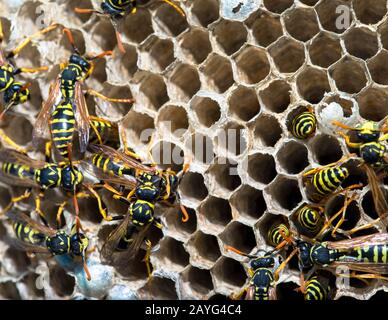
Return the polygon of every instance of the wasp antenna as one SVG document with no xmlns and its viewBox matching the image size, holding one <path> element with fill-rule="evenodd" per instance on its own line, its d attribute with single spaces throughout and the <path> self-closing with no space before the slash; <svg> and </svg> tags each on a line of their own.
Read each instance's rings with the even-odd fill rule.
<svg viewBox="0 0 388 320">
<path fill-rule="evenodd" d="M 70 29 L 66 28 L 64 28 L 63 31 L 63 33 L 65 33 L 69 41 L 72 46 L 75 53 L 79 54 L 79 51 L 75 44 L 75 42 L 73 36 L 73 35 Z"/>
<path fill-rule="evenodd" d="M 118 30 L 115 31 L 117 42 L 118 47 L 121 53 L 125 54 L 126 52 L 126 51 L 123 44 L 122 40 L 121 35 Z"/>
<path fill-rule="evenodd" d="M 181 16 L 186 17 L 186 15 L 182 8 L 178 5 L 177 5 L 171 1 L 167 0 L 163 0 L 161 1 L 166 3 L 175 9 Z"/>
<path fill-rule="evenodd" d="M 76 7 L 74 10 L 74 12 L 82 14 L 89 14 L 93 13 L 100 14 L 104 14 L 104 13 L 97 10 L 95 10 L 91 8 L 80 8 Z"/>
<path fill-rule="evenodd" d="M 113 56 L 113 51 L 105 51 L 99 54 L 88 58 L 88 60 L 94 60 L 107 56 Z"/>
</svg>

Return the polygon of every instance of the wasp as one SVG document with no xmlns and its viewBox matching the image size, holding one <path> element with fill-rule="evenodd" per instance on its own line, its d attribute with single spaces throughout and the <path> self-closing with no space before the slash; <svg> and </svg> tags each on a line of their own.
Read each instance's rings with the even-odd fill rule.
<svg viewBox="0 0 388 320">
<path fill-rule="evenodd" d="M 89 239 L 83 233 L 78 232 L 74 224 L 69 235 L 63 230 L 56 230 L 38 223 L 25 214 L 20 212 L 8 212 L 7 216 L 12 222 L 13 229 L 17 240 L 13 241 L 14 246 L 22 250 L 33 253 L 50 254 L 54 256 L 69 255 L 75 259 L 81 258 L 84 269 L 89 281 L 91 278 L 86 262 L 85 257 L 89 243 Z"/>
<path fill-rule="evenodd" d="M 300 113 L 295 116 L 292 121 L 291 126 L 291 130 L 290 130 L 293 136 L 299 139 L 306 139 L 312 136 L 315 132 L 317 128 L 317 120 L 312 108 L 308 108 L 308 110 Z"/>
<path fill-rule="evenodd" d="M 50 129 L 52 142 L 61 156 L 70 161 L 70 155 L 72 148 L 75 131 L 78 131 L 80 150 L 83 154 L 86 151 L 89 139 L 89 129 L 91 123 L 93 129 L 93 119 L 89 115 L 85 99 L 84 82 L 92 73 L 94 69 L 94 65 L 93 60 L 112 54 L 110 50 L 95 56 L 82 56 L 75 45 L 71 31 L 65 28 L 64 32 L 67 36 L 73 48 L 73 53 L 66 64 L 61 64 L 61 73 L 53 84 L 51 84 L 48 99 L 44 102 L 35 124 L 33 134 L 33 140 L 35 141 L 40 137 L 44 137 L 48 128 Z M 114 99 L 106 97 L 100 93 L 88 88 L 86 93 L 111 102 L 133 103 L 134 99 Z M 51 148 L 50 142 L 46 148 Z"/>
<path fill-rule="evenodd" d="M 120 144 L 119 131 L 117 123 L 104 119 L 93 116 L 89 116 L 89 123 L 91 128 L 90 133 L 89 144 L 96 144 L 107 145 L 115 149 L 120 148 Z"/>
<path fill-rule="evenodd" d="M 267 238 L 270 244 L 275 247 L 281 245 L 285 238 L 286 238 L 290 235 L 290 231 L 288 227 L 288 226 L 283 223 L 278 223 L 280 224 L 274 224 L 269 230 L 267 236 Z"/>
<path fill-rule="evenodd" d="M 136 14 L 138 5 L 136 0 L 103 0 L 100 6 L 102 11 L 91 9 L 79 8 L 75 8 L 75 12 L 85 14 L 95 13 L 99 15 L 104 15 L 109 17 L 116 32 L 116 37 L 119 50 L 123 53 L 126 52 L 121 39 L 121 36 L 118 30 L 118 21 L 123 18 L 129 14 Z M 173 2 L 169 0 L 160 0 L 166 3 L 172 7 L 181 15 L 185 18 L 185 14 L 181 7 L 177 5 Z M 151 2 L 145 6 L 153 5 L 154 1 L 151 1 Z"/>
<path fill-rule="evenodd" d="M 304 300 L 309 301 L 313 300 L 314 301 L 324 301 L 329 299 L 331 290 L 329 285 L 328 280 L 320 275 L 313 275 L 313 276 L 303 283 L 300 289 L 304 296 Z"/>
<path fill-rule="evenodd" d="M 303 232 L 307 235 L 314 236 L 321 230 L 324 224 L 325 218 L 324 214 L 324 210 L 322 207 L 309 205 L 310 204 L 306 204 L 299 208 L 295 214 L 297 227 Z"/>
<path fill-rule="evenodd" d="M 31 94 L 29 89 L 30 83 L 24 83 L 17 81 L 16 76 L 22 73 L 34 73 L 48 70 L 48 67 L 26 68 L 20 68 L 16 67 L 12 59 L 18 55 L 34 38 L 47 33 L 54 29 L 58 26 L 55 24 L 43 29 L 27 38 L 18 46 L 7 54 L 5 54 L 0 50 L 0 92 L 3 92 L 3 98 L 4 108 L 0 115 L 1 120 L 5 114 L 12 106 L 25 103 L 30 99 Z M 0 42 L 1 44 L 4 38 L 2 24 L 0 20 Z"/>
</svg>

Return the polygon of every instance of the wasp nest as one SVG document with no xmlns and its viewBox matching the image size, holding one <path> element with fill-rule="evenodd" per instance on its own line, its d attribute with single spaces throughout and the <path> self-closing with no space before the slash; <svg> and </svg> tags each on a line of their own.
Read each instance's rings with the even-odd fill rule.
<svg viewBox="0 0 388 320">
<path fill-rule="evenodd" d="M 0 246 L 0 297 L 12 299 L 93 298 L 122 299 L 207 299 L 224 298 L 247 284 L 246 259 L 224 249 L 224 245 L 230 245 L 246 253 L 271 249 L 265 237 L 269 226 L 277 220 L 292 224 L 295 211 L 307 201 L 301 181 L 301 173 L 307 169 L 336 161 L 349 152 L 342 139 L 319 123 L 315 136 L 307 140 L 297 140 L 289 132 L 289 120 L 301 109 L 312 106 L 318 114 L 333 101 L 347 119 L 380 121 L 388 115 L 388 25 L 386 0 L 278 0 L 248 1 L 188 0 L 179 2 L 187 16 L 183 17 L 162 1 L 146 8 L 140 6 L 136 14 L 127 16 L 122 23 L 122 36 L 126 53 L 122 56 L 116 48 L 113 56 L 99 60 L 95 71 L 87 83 L 92 88 L 114 97 L 132 97 L 137 101 L 130 110 L 127 105 L 96 105 L 93 99 L 87 99 L 90 112 L 113 121 L 120 121 L 130 146 L 146 159 L 149 139 L 142 134 L 148 129 L 156 131 L 150 145 L 155 154 L 183 153 L 191 159 L 190 171 L 184 176 L 179 189 L 183 204 L 188 208 L 190 220 L 183 224 L 178 209 L 157 206 L 156 215 L 161 218 L 164 228 L 152 234 L 151 240 L 155 247 L 152 253 L 153 279 L 149 282 L 142 257 L 122 269 L 100 264 L 99 249 L 115 224 L 101 220 L 94 200 L 81 201 L 81 218 L 97 249 L 88 257 L 93 281 L 85 285 L 85 279 L 68 274 L 52 259 L 46 260 L 31 258 L 2 242 Z M 71 29 L 81 53 L 110 50 L 116 46 L 115 32 L 108 18 L 74 12 L 74 7 L 98 7 L 97 0 L 42 1 L 7 1 L 0 4 L 0 14 L 6 37 L 4 45 L 11 48 L 29 34 L 54 21 Z M 43 100 L 47 98 L 49 85 L 59 72 L 58 65 L 72 53 L 69 43 L 58 30 L 34 41 L 16 60 L 19 66 L 49 65 L 49 71 L 27 79 L 32 83 L 33 98 L 27 105 L 18 106 L 0 127 L 18 143 L 24 146 L 30 145 L 33 125 Z M 342 228 L 347 231 L 376 217 L 369 187 L 365 187 L 349 207 L 347 219 Z M 388 290 L 387 284 L 377 279 L 367 283 L 351 280 L 349 289 L 337 288 L 335 299 L 345 296 L 366 299 Z M 296 263 L 291 263 L 282 274 L 277 287 L 280 298 L 294 297 L 299 275 Z M 1 185 L 0 204 L 2 208 L 21 190 Z M 126 213 L 126 206 L 114 201 L 101 192 L 111 215 Z M 355 159 L 351 164 L 352 183 L 368 182 Z M 334 214 L 343 204 L 343 196 L 337 196 L 327 208 L 328 216 Z M 43 206 L 48 215 L 54 214 L 57 199 L 46 199 Z M 231 148 L 223 132 L 235 132 L 238 143 Z M 5 239 L 9 227 L 4 218 L 0 223 L 0 238 Z M 183 162 L 172 164 L 174 170 L 182 170 Z M 387 231 L 378 224 L 375 231 Z"/>
</svg>

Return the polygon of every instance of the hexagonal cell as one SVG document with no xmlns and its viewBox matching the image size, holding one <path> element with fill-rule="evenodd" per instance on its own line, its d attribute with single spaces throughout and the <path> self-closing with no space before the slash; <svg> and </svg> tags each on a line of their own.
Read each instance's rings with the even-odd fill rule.
<svg viewBox="0 0 388 320">
<path fill-rule="evenodd" d="M 377 34 L 370 30 L 366 28 L 353 28 L 346 33 L 344 40 L 345 46 L 348 52 L 352 55 L 360 58 L 365 60 L 375 55 L 378 51 L 378 41 Z"/>
<path fill-rule="evenodd" d="M 309 51 L 310 58 L 313 63 L 324 68 L 328 67 L 340 59 L 342 55 L 342 50 L 340 42 L 338 38 L 333 35 L 326 32 L 321 32 L 318 36 L 314 38 L 310 46 Z"/>
<path fill-rule="evenodd" d="M 189 241 L 187 245 L 199 255 L 201 259 L 207 261 L 211 265 L 217 261 L 221 254 L 217 239 L 215 236 L 203 233 L 202 231 L 198 231 Z"/>
<path fill-rule="evenodd" d="M 148 36 L 154 32 L 152 25 L 152 20 L 150 12 L 147 10 L 142 8 L 138 8 L 136 14 L 131 14 L 126 16 L 124 24 L 123 29 L 124 34 L 133 42 L 140 43 L 148 37 Z"/>
<path fill-rule="evenodd" d="M 344 117 L 348 117 L 352 115 L 352 111 L 353 103 L 352 101 L 340 96 L 340 95 L 337 94 L 326 97 L 324 100 L 327 104 L 334 102 L 340 105 L 344 113 Z"/>
<path fill-rule="evenodd" d="M 12 265 L 12 272 L 15 274 L 19 274 L 27 272 L 29 267 L 31 263 L 26 254 L 27 253 L 20 250 L 17 250 L 16 251 L 14 247 L 9 247 L 5 252 L 2 258 L 2 262 L 4 265 L 7 260 L 7 265 Z M 10 241 L 9 237 L 7 241 Z"/>
<path fill-rule="evenodd" d="M 287 37 L 283 37 L 274 44 L 269 48 L 269 53 L 272 57 L 275 63 L 278 70 L 283 73 L 291 73 L 295 72 L 304 64 L 305 60 L 304 45 L 292 39 Z"/>
<path fill-rule="evenodd" d="M 168 39 L 161 39 L 156 36 L 152 35 L 152 36 L 148 38 L 146 42 L 142 45 L 141 50 L 147 58 L 147 69 L 149 70 L 156 71 L 160 72 L 164 70 L 175 60 L 174 51 L 174 46 L 172 41 Z"/>
<path fill-rule="evenodd" d="M 329 83 L 326 72 L 322 70 L 311 67 L 307 67 L 298 75 L 297 80 L 297 87 L 302 97 L 307 101 L 313 104 L 319 103 L 324 96 L 325 92 L 329 92 L 331 91 Z"/>
<path fill-rule="evenodd" d="M 378 55 L 371 59 L 367 64 L 372 78 L 376 83 L 384 85 L 388 85 L 388 52 L 386 51 L 381 51 Z"/>
<path fill-rule="evenodd" d="M 255 20 L 251 28 L 252 30 L 252 34 L 256 41 L 260 46 L 267 47 L 276 40 L 283 35 L 283 31 L 279 17 L 275 17 L 265 12 L 261 12 L 261 13 Z"/>
<path fill-rule="evenodd" d="M 179 64 L 175 69 L 172 74 L 170 79 L 172 86 L 173 84 L 172 92 L 176 98 L 182 101 L 186 102 L 200 89 L 201 85 L 198 73 L 195 68 L 187 64 Z"/>
<path fill-rule="evenodd" d="M 246 41 L 247 37 L 247 31 L 245 27 L 241 22 L 225 20 L 221 20 L 221 21 L 217 23 L 212 31 L 216 40 L 221 47 L 228 56 L 239 50 Z"/>
<path fill-rule="evenodd" d="M 291 174 L 295 174 L 300 173 L 303 169 L 309 165 L 308 156 L 308 151 L 306 147 L 302 144 L 298 142 L 293 141 L 289 141 L 281 147 L 277 155 L 278 160 L 281 165 L 286 171 L 287 173 Z"/>
<path fill-rule="evenodd" d="M 278 121 L 275 117 L 267 114 L 261 114 L 255 122 L 254 129 L 254 135 L 255 139 L 265 146 L 269 146 L 273 147 L 282 136 L 282 130 Z"/>
<path fill-rule="evenodd" d="M 215 177 L 215 179 L 219 187 L 225 191 L 229 192 L 234 190 L 238 188 L 241 184 L 241 180 L 237 173 L 237 163 L 228 159 L 222 158 L 217 158 L 216 164 L 212 166 L 209 170 L 209 174 Z"/>
<path fill-rule="evenodd" d="M 152 281 L 148 281 L 144 287 L 140 289 L 143 294 L 145 299 L 156 300 L 177 300 L 178 298 L 176 291 L 175 282 L 170 279 L 166 278 L 158 277 L 152 277 Z"/>
<path fill-rule="evenodd" d="M 244 269 L 242 265 L 238 262 L 234 260 L 229 258 L 224 257 L 218 261 L 212 270 L 212 273 L 215 286 L 216 287 L 222 286 L 228 290 L 232 290 L 236 291 L 240 289 L 244 284 L 246 280 L 246 274 Z"/>
<path fill-rule="evenodd" d="M 124 55 L 122 56 L 117 56 L 112 57 L 113 60 L 117 71 L 116 72 L 124 79 L 129 79 L 134 76 L 134 75 L 138 69 L 137 64 L 138 58 L 138 54 L 136 49 L 137 48 L 133 46 L 125 43 L 123 45 L 126 51 Z M 125 75 L 127 76 L 123 76 L 123 74 Z M 114 72 L 116 71 L 111 71 Z"/>
<path fill-rule="evenodd" d="M 319 31 L 319 27 L 317 18 L 316 14 L 314 10 L 309 8 L 296 8 L 288 13 L 284 18 L 286 28 L 289 34 L 296 39 L 304 42 L 309 40 L 315 36 Z"/>
<path fill-rule="evenodd" d="M 207 82 L 211 89 L 217 91 L 215 92 L 221 93 L 225 92 L 229 87 L 233 85 L 234 82 L 232 68 L 229 60 L 214 53 L 206 62 L 202 70 L 204 74 L 207 78 Z"/>
<path fill-rule="evenodd" d="M 189 172 L 185 173 L 180 183 L 180 189 L 182 193 L 185 197 L 186 198 L 198 200 L 203 200 L 208 195 L 208 191 L 204 182 L 204 179 L 202 175 L 198 173 L 194 172 Z"/>
<path fill-rule="evenodd" d="M 293 5 L 294 1 L 292 0 L 264 0 L 264 4 L 267 9 L 272 12 L 277 13 L 281 13 Z"/>
<path fill-rule="evenodd" d="M 232 220 L 232 216 L 231 209 L 229 202 L 223 199 L 211 196 L 202 203 L 199 210 L 201 215 L 209 222 L 218 226 L 224 227 Z"/>
<path fill-rule="evenodd" d="M 29 143 L 32 139 L 32 130 L 33 128 L 30 122 L 24 117 L 7 114 L 7 124 L 1 128 L 4 132 L 7 135 L 15 142 L 20 145 L 25 145 Z M 19 130 L 15 130 L 16 127 Z"/>
<path fill-rule="evenodd" d="M 51 268 L 49 273 L 50 281 L 50 285 L 54 290 L 57 295 L 61 297 L 65 297 L 70 295 L 73 293 L 75 284 L 75 278 L 72 276 L 68 275 L 66 271 L 60 267 L 56 265 Z"/>
<path fill-rule="evenodd" d="M 169 168 L 174 171 L 177 172 L 181 171 L 185 160 L 183 151 L 180 147 L 173 143 L 166 141 L 161 141 L 154 145 L 151 149 L 151 153 L 155 164 L 157 164 L 160 168 L 167 169 Z"/>
<path fill-rule="evenodd" d="M 215 138 L 215 142 L 217 147 L 216 153 L 220 156 L 221 155 L 226 157 L 227 153 L 232 155 L 237 156 L 245 152 L 247 147 L 246 136 L 246 128 L 239 124 L 234 122 L 229 122 L 219 130 Z"/>
<path fill-rule="evenodd" d="M 304 4 L 305 4 L 309 6 L 313 6 L 320 0 L 299 0 Z"/>
<path fill-rule="evenodd" d="M 191 107 L 194 111 L 196 115 L 199 122 L 206 127 L 210 127 L 219 120 L 221 116 L 221 112 L 219 104 L 214 100 L 208 97 L 201 97 L 197 96 L 193 98 L 191 103 Z"/>
<path fill-rule="evenodd" d="M 368 179 L 364 169 L 360 166 L 362 164 L 361 163 L 360 159 L 354 158 L 344 164 L 343 166 L 347 168 L 349 172 L 349 177 L 343 182 L 341 186 L 345 188 L 349 186 L 357 184 L 361 184 L 364 186 L 368 184 Z"/>
<path fill-rule="evenodd" d="M 186 142 L 186 148 L 191 151 L 193 155 L 195 160 L 199 161 L 205 164 L 210 164 L 213 160 L 215 156 L 214 152 L 213 143 L 211 139 L 207 136 L 200 134 L 193 134 Z"/>
<path fill-rule="evenodd" d="M 126 131 L 124 131 L 127 138 L 128 143 L 132 143 L 135 145 L 141 144 L 145 145 L 148 144 L 151 138 L 151 135 L 154 130 L 154 119 L 149 116 L 145 114 L 137 112 L 133 110 L 130 110 L 122 121 L 122 128 Z"/>
<path fill-rule="evenodd" d="M 252 88 L 248 88 L 243 86 L 239 86 L 236 90 L 233 91 L 229 99 L 229 109 L 232 114 L 236 116 L 240 119 L 244 121 L 248 121 L 252 119 L 256 115 L 260 112 L 260 105 L 255 90 Z"/>
<path fill-rule="evenodd" d="M 199 29 L 192 29 L 184 35 L 180 44 L 185 57 L 190 59 L 193 63 L 199 64 L 203 62 L 212 51 L 212 47 L 210 42 L 208 33 L 206 31 Z"/>
<path fill-rule="evenodd" d="M 142 81 L 139 89 L 139 93 L 140 97 L 137 97 L 137 103 L 141 103 L 145 107 L 157 111 L 163 104 L 169 100 L 165 83 L 162 77 L 158 75 L 152 74 L 151 73 L 146 75 Z"/>
<path fill-rule="evenodd" d="M 287 210 L 291 210 L 295 208 L 301 202 L 302 198 L 297 180 L 291 179 L 281 175 L 279 175 L 271 185 L 268 191 L 272 196 L 273 199 L 283 208 Z"/>
<path fill-rule="evenodd" d="M 19 292 L 17 288 L 15 283 L 11 281 L 6 281 L 1 283 L 0 284 L 0 296 L 2 300 L 7 300 L 5 299 L 14 300 L 21 300 L 21 297 Z"/>
<path fill-rule="evenodd" d="M 314 137 L 311 141 L 311 151 L 315 158 L 317 162 L 321 165 L 326 165 L 337 161 L 342 158 L 343 154 L 338 140 L 334 137 L 329 135 L 322 134 Z"/>
<path fill-rule="evenodd" d="M 345 214 L 345 221 L 341 224 L 340 229 L 345 230 L 350 230 L 355 227 L 361 215 L 356 201 L 352 201 L 347 207 Z M 345 197 L 341 195 L 336 197 L 328 203 L 325 207 L 325 212 L 326 216 L 330 218 L 332 217 L 344 207 Z M 340 219 L 342 215 L 333 220 L 332 226 L 336 226 Z"/>
<path fill-rule="evenodd" d="M 194 291 L 195 294 L 202 296 L 208 294 L 213 288 L 212 279 L 209 271 L 192 267 L 190 267 L 182 273 L 182 282 L 183 282 L 182 286 L 185 287 L 187 291 Z"/>
<path fill-rule="evenodd" d="M 82 8 L 92 8 L 93 6 L 91 1 L 90 0 L 86 0 L 82 2 L 82 4 L 77 0 L 71 0 L 67 1 L 66 6 L 68 14 L 78 18 L 81 23 L 84 23 L 90 19 L 92 15 L 92 13 L 88 13 L 84 14 L 78 13 L 73 10 L 77 7 Z"/>
<path fill-rule="evenodd" d="M 103 117 L 108 117 L 109 114 L 109 120 L 121 120 L 124 116 L 131 108 L 132 104 L 126 103 L 115 103 L 113 108 L 110 104 L 100 103 L 100 101 L 96 100 L 96 108 L 99 110 L 99 114 Z M 108 97 L 116 98 L 121 99 L 132 99 L 133 97 L 132 93 L 128 85 L 119 86 L 117 85 L 112 85 L 106 81 L 103 85 L 103 89 L 99 91 L 104 95 Z"/>
<path fill-rule="evenodd" d="M 378 33 L 380 34 L 380 37 L 383 48 L 388 49 L 388 20 L 385 21 L 385 22 L 380 25 L 378 29 Z"/>
<path fill-rule="evenodd" d="M 268 236 L 270 230 L 274 227 L 280 225 L 278 224 L 283 224 L 287 226 L 289 229 L 289 223 L 286 217 L 282 215 L 278 215 L 270 213 L 267 213 L 264 217 L 258 224 L 256 227 L 265 241 L 267 245 L 273 246 L 274 245 L 271 241 Z"/>
<path fill-rule="evenodd" d="M 271 82 L 268 87 L 259 93 L 261 99 L 264 104 L 269 110 L 277 113 L 281 113 L 286 110 L 290 103 L 291 99 L 291 92 L 292 90 L 290 85 L 286 81 L 282 80 L 276 80 Z"/>
<path fill-rule="evenodd" d="M 154 253 L 154 257 L 157 257 L 160 262 L 166 267 L 168 266 L 169 270 L 178 272 L 182 270 L 186 266 L 189 264 L 189 255 L 183 247 L 183 243 L 176 240 L 170 237 L 165 237 L 159 241 L 160 247 L 158 251 Z"/>
<path fill-rule="evenodd" d="M 362 23 L 367 24 L 375 24 L 384 18 L 387 12 L 387 4 L 386 0 L 353 0 L 353 8 L 355 12 L 356 16 Z"/>
<path fill-rule="evenodd" d="M 218 0 L 194 0 L 193 3 L 191 11 L 192 13 L 198 20 L 203 27 L 207 27 L 209 24 L 215 21 L 219 18 L 219 5 Z"/>
<path fill-rule="evenodd" d="M 267 207 L 263 195 L 262 191 L 258 190 L 247 185 L 243 185 L 242 187 L 235 192 L 232 196 L 230 200 L 230 204 L 235 208 L 242 217 L 252 220 L 256 220 L 260 218 L 265 211 Z"/>
<path fill-rule="evenodd" d="M 236 57 L 235 60 L 237 67 L 237 71 L 240 78 L 244 83 L 248 84 L 252 84 L 257 83 L 266 78 L 270 71 L 270 67 L 268 59 L 264 50 L 251 46 L 248 46 L 241 51 Z"/>
<path fill-rule="evenodd" d="M 97 43 L 99 44 L 100 48 L 104 51 L 108 50 L 112 50 L 117 44 L 116 36 L 115 33 L 115 29 L 112 24 L 111 21 L 107 20 L 102 20 L 102 19 L 97 22 L 93 31 L 93 40 Z"/>
<path fill-rule="evenodd" d="M 257 153 L 248 157 L 248 173 L 251 178 L 259 182 L 264 184 L 268 184 L 276 177 L 277 173 L 276 168 L 275 161 L 272 155 L 268 154 Z"/>
<path fill-rule="evenodd" d="M 333 32 L 340 34 L 346 31 L 351 24 L 353 20 L 352 12 L 350 8 L 349 0 L 322 0 L 315 8 L 319 18 L 320 23 L 325 30 Z"/>
<path fill-rule="evenodd" d="M 360 111 L 360 115 L 365 119 L 373 121 L 379 121 L 385 118 L 388 114 L 388 108 L 382 107 L 388 105 L 388 90 L 381 88 L 369 87 L 357 96 L 357 101 L 359 105 Z"/>
<path fill-rule="evenodd" d="M 164 130 L 171 132 L 174 136 L 181 137 L 185 133 L 189 125 L 188 120 L 188 116 L 186 111 L 183 107 L 170 105 L 168 106 L 164 106 L 159 112 L 157 120 L 158 126 Z"/>
<path fill-rule="evenodd" d="M 163 3 L 158 6 L 153 20 L 162 28 L 162 30 L 171 36 L 177 36 L 181 33 L 188 28 L 188 24 L 186 18 L 181 15 L 177 10 L 173 9 L 168 3 Z"/>
<path fill-rule="evenodd" d="M 186 210 L 189 216 L 189 220 L 186 222 L 182 222 L 182 219 L 180 217 L 179 209 L 175 207 L 167 209 L 164 215 L 166 220 L 166 224 L 169 230 L 182 236 L 188 236 L 196 231 L 197 227 L 197 218 L 195 210 L 186 207 Z"/>
<path fill-rule="evenodd" d="M 361 201 L 361 205 L 365 213 L 366 214 L 373 219 L 377 219 L 379 216 L 377 212 L 375 207 L 373 195 L 371 191 L 369 190 L 363 197 Z"/>
<path fill-rule="evenodd" d="M 250 252 L 256 245 L 256 240 L 252 228 L 238 222 L 233 222 L 227 226 L 223 232 L 219 236 L 223 243 L 227 245 L 231 246 L 243 252 Z"/>
</svg>

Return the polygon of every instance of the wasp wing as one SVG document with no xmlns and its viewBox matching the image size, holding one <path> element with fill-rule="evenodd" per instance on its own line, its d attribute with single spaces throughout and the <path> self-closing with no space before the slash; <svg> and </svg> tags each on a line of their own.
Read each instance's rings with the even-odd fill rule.
<svg viewBox="0 0 388 320">
<path fill-rule="evenodd" d="M 80 147 L 81 152 L 85 152 L 87 148 L 89 139 L 89 114 L 84 94 L 82 88 L 82 82 L 77 82 L 75 86 L 75 99 L 73 107 L 74 109 L 77 130 L 78 132 Z"/>
<path fill-rule="evenodd" d="M 388 233 L 374 233 L 376 234 L 367 235 L 346 240 L 327 242 L 327 247 L 330 249 L 345 250 L 349 250 L 358 247 L 363 246 L 361 247 L 376 245 L 382 245 L 387 244 L 388 246 Z"/>
<path fill-rule="evenodd" d="M 46 164 L 46 162 L 39 160 L 32 159 L 26 155 L 15 150 L 11 149 L 2 149 L 0 152 L 0 162 L 3 163 L 7 162 L 10 163 L 14 163 L 27 166 L 28 167 L 37 169 L 39 168 L 43 168 Z"/>
<path fill-rule="evenodd" d="M 32 219 L 27 215 L 20 212 L 10 211 L 6 214 L 9 219 L 10 219 L 15 222 L 24 223 L 22 224 L 27 224 L 33 229 L 47 236 L 53 236 L 56 234 L 56 230 L 53 229 L 45 226 L 39 223 Z"/>
</svg>

